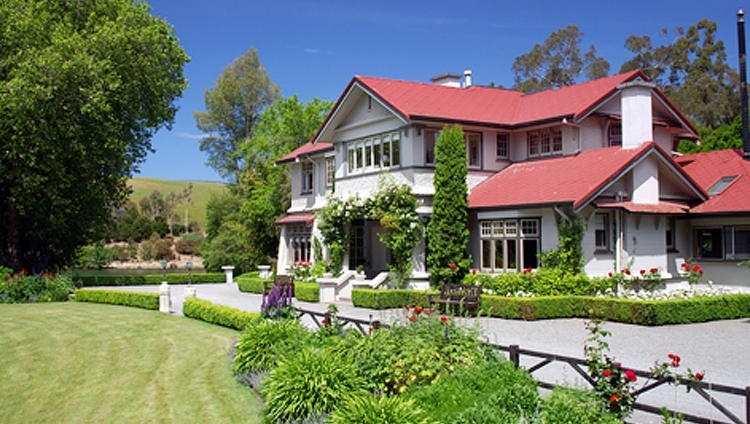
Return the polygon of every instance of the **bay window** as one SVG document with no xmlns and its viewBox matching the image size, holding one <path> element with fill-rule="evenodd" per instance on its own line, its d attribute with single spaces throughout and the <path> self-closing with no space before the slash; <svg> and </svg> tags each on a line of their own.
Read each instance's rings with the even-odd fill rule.
<svg viewBox="0 0 750 424">
<path fill-rule="evenodd" d="M 399 133 L 390 133 L 359 140 L 351 141 L 347 143 L 347 150 L 348 170 L 350 174 L 359 171 L 375 170 L 400 165 L 400 137 Z"/>
<path fill-rule="evenodd" d="M 540 219 L 504 219 L 504 220 L 480 221 L 481 258 L 480 262 L 482 270 L 486 272 L 511 272 L 529 268 L 538 268 L 538 254 L 540 250 Z"/>
</svg>

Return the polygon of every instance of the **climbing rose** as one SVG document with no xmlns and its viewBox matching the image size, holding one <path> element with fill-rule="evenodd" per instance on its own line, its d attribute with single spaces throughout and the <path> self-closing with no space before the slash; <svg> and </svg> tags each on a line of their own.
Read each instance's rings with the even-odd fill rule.
<svg viewBox="0 0 750 424">
<path fill-rule="evenodd" d="M 604 370 L 603 373 L 602 373 L 604 377 L 610 377 L 611 375 L 611 371 L 609 370 Z"/>
<path fill-rule="evenodd" d="M 625 372 L 625 376 L 627 377 L 629 381 L 634 382 L 638 379 L 637 378 L 635 374 L 632 370 L 626 370 Z"/>
<path fill-rule="evenodd" d="M 700 381 L 704 378 L 704 374 L 700 372 L 695 374 L 695 378 Z"/>
<path fill-rule="evenodd" d="M 613 394 L 612 396 L 611 394 L 610 400 L 609 398 L 610 403 L 614 403 L 618 401 L 619 400 L 619 396 L 617 394 Z"/>
<path fill-rule="evenodd" d="M 642 274 L 643 276 L 646 272 L 646 270 L 642 269 L 640 271 L 641 276 Z"/>
</svg>

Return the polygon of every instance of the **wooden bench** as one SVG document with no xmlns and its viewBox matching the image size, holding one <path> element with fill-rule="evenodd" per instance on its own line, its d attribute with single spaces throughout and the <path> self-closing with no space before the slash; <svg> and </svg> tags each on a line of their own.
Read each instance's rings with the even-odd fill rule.
<svg viewBox="0 0 750 424">
<path fill-rule="evenodd" d="M 447 284 L 442 284 L 439 296 L 433 295 L 429 298 L 430 305 L 444 308 L 447 311 L 450 307 L 459 308 L 459 312 L 466 310 L 472 310 L 476 313 L 479 306 L 481 291 L 481 285 Z"/>
</svg>

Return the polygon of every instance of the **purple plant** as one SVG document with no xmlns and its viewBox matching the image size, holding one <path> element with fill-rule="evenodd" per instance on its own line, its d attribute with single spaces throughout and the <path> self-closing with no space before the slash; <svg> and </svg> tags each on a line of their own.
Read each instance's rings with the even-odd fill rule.
<svg viewBox="0 0 750 424">
<path fill-rule="evenodd" d="M 279 318 L 288 316 L 291 310 L 293 293 L 292 292 L 292 286 L 288 285 L 274 284 L 268 293 L 263 292 L 263 302 L 261 308 L 263 315 L 267 318 Z"/>
</svg>

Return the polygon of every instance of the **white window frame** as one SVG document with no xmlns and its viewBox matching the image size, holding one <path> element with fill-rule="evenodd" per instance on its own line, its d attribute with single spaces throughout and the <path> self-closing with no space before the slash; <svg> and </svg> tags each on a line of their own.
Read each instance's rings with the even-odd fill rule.
<svg viewBox="0 0 750 424">
<path fill-rule="evenodd" d="M 358 140 L 354 140 L 347 142 L 347 169 L 349 174 L 353 174 L 372 171 L 400 166 L 401 161 L 400 156 L 401 149 L 400 142 L 400 133 L 394 132 Z"/>
<path fill-rule="evenodd" d="M 596 252 L 611 252 L 611 238 L 610 213 L 595 213 L 593 218 L 594 234 L 594 243 Z M 599 236 L 600 232 L 604 240 L 601 244 Z M 601 217 L 601 222 L 597 221 Z"/>
<path fill-rule="evenodd" d="M 500 160 L 504 160 L 509 158 L 509 145 L 510 133 L 498 133 L 496 139 L 496 159 Z"/>
<path fill-rule="evenodd" d="M 314 163 L 305 160 L 302 164 L 301 174 L 302 178 L 301 190 L 301 194 L 309 194 L 313 192 L 314 186 Z"/>
<path fill-rule="evenodd" d="M 326 173 L 326 187 L 332 187 L 334 182 L 335 174 L 335 156 L 325 157 Z"/>
<path fill-rule="evenodd" d="M 511 219 L 489 220 L 480 221 L 480 258 L 479 267 L 485 272 L 495 273 L 500 272 L 516 272 L 539 263 L 537 256 L 541 248 L 541 218 L 512 218 Z M 534 264 L 528 264 L 524 254 L 524 242 L 536 242 L 536 253 L 533 259 Z M 502 252 L 503 258 L 497 258 L 498 252 Z M 513 255 L 515 264 L 510 263 Z M 515 250 L 511 252 L 512 245 Z M 489 258 L 485 255 L 489 253 Z"/>
<path fill-rule="evenodd" d="M 527 136 L 528 156 L 531 157 L 547 156 L 559 154 L 563 153 L 563 144 L 562 129 L 560 126 L 545 128 L 527 131 Z"/>
</svg>

